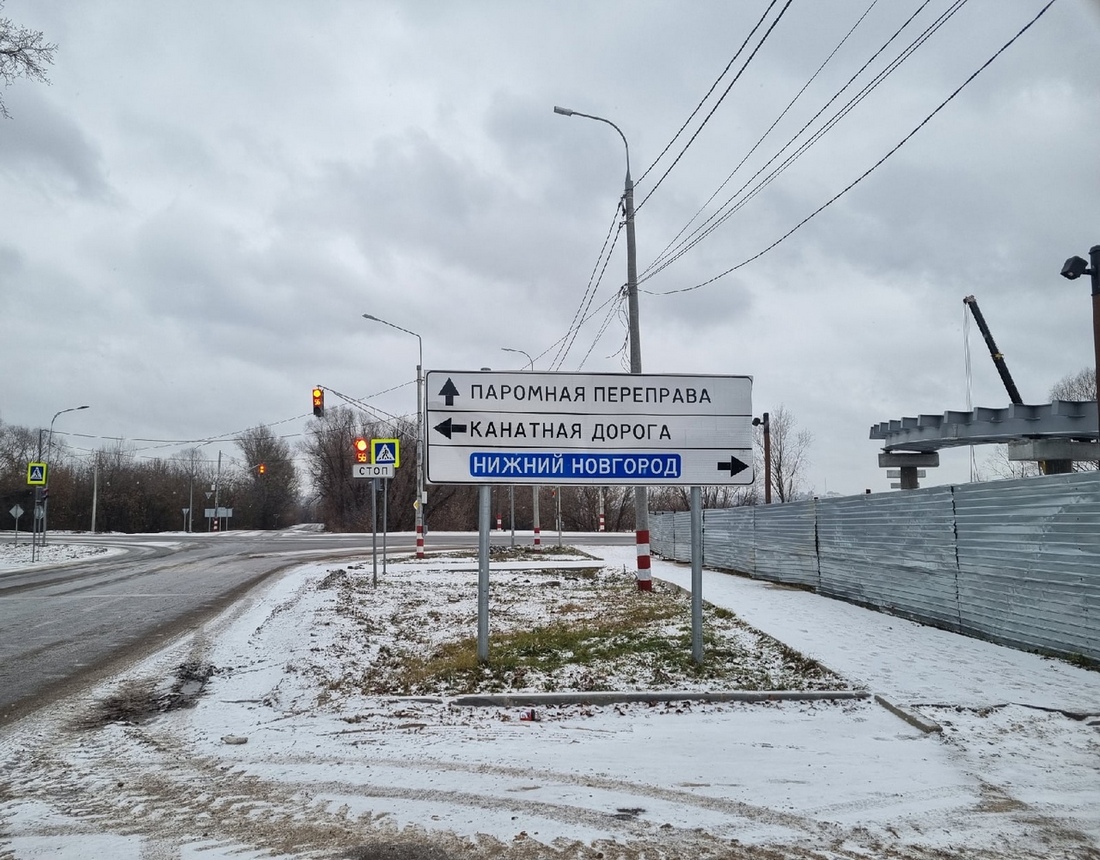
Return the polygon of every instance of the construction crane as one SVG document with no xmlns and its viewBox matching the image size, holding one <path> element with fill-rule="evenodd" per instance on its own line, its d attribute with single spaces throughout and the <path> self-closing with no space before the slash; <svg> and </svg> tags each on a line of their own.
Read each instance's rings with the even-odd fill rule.
<svg viewBox="0 0 1100 860">
<path fill-rule="evenodd" d="M 998 349 L 974 296 L 970 295 L 964 298 L 964 302 L 969 308 L 985 341 L 997 370 L 1013 404 L 1022 405 L 1023 401 L 1009 371 L 1003 355 Z"/>
</svg>

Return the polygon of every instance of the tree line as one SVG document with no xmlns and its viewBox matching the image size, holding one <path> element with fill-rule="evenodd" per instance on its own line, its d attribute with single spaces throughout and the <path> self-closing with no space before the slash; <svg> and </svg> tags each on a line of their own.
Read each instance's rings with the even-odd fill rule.
<svg viewBox="0 0 1100 860">
<path fill-rule="evenodd" d="M 319 523 L 333 532 L 370 532 L 376 509 L 379 527 L 401 532 L 414 530 L 417 489 L 415 417 L 382 418 L 346 407 L 333 407 L 307 423 L 305 435 L 294 446 L 265 426 L 254 427 L 233 440 L 235 450 L 218 460 L 200 446 L 155 458 L 119 441 L 92 452 L 75 452 L 61 435 L 55 435 L 49 446 L 49 529 L 90 531 L 95 507 L 95 530 L 131 533 L 214 529 L 204 512 L 217 506 L 232 509 L 232 518 L 223 524 L 231 529 L 276 529 L 299 523 Z M 535 495 L 538 499 L 541 531 L 596 531 L 600 525 L 601 501 L 606 531 L 627 531 L 635 528 L 634 488 L 581 486 L 495 485 L 492 492 L 492 513 L 504 528 L 533 529 Z M 43 431 L 0 422 L 0 528 L 11 530 L 16 520 L 8 513 L 17 503 L 25 512 L 18 522 L 21 531 L 30 531 L 35 491 L 27 485 L 27 464 L 44 461 Z M 801 497 L 810 435 L 797 429 L 790 413 L 781 406 L 771 417 L 773 488 L 779 501 Z M 435 485 L 426 487 L 425 527 L 429 530 L 468 531 L 478 527 L 478 486 Z M 387 505 L 379 494 L 372 509 L 372 480 L 353 477 L 355 439 L 397 439 L 402 463 L 385 487 Z M 754 452 L 755 484 L 703 488 L 703 502 L 706 507 L 727 507 L 759 503 L 763 498 L 764 471 L 759 427 Z M 660 486 L 649 489 L 651 510 L 686 510 L 690 504 L 687 487 Z M 381 520 L 385 506 L 389 521 Z"/>
</svg>

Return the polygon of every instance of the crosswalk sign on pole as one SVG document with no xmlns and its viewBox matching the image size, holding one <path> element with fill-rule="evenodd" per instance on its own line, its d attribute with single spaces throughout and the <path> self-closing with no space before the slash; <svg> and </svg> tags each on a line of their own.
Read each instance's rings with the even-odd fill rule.
<svg viewBox="0 0 1100 860">
<path fill-rule="evenodd" d="M 40 462 L 33 462 L 28 464 L 27 479 L 27 484 L 31 486 L 45 486 L 47 483 L 47 464 Z"/>
<path fill-rule="evenodd" d="M 371 439 L 371 463 L 375 465 L 391 465 L 396 469 L 400 464 L 400 443 L 398 439 Z"/>
</svg>

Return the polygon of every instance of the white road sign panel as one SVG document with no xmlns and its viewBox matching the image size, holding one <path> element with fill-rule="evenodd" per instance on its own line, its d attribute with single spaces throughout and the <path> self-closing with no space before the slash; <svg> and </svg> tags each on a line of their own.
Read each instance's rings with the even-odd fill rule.
<svg viewBox="0 0 1100 860">
<path fill-rule="evenodd" d="M 394 475 L 394 466 L 391 464 L 353 464 L 352 473 L 353 478 L 392 478 Z"/>
<path fill-rule="evenodd" d="M 517 483 L 686 485 L 743 484 L 752 483 L 751 377 L 744 376 L 716 376 L 429 371 L 426 377 L 427 481 L 434 483 Z"/>
</svg>

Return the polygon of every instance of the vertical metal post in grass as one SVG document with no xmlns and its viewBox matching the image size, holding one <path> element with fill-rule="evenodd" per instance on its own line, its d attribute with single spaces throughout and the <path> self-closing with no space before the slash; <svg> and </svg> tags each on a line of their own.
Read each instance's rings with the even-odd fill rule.
<svg viewBox="0 0 1100 860">
<path fill-rule="evenodd" d="M 693 486 L 690 490 L 691 513 L 690 518 L 692 570 L 691 581 L 692 659 L 698 666 L 703 664 L 702 605 L 702 554 L 703 541 L 701 487 Z"/>
<path fill-rule="evenodd" d="M 479 567 L 478 590 L 478 633 L 477 652 L 478 662 L 487 663 L 489 658 L 488 634 L 489 630 L 488 616 L 489 596 L 489 535 L 491 524 L 491 485 L 482 485 L 479 489 Z"/>
</svg>

